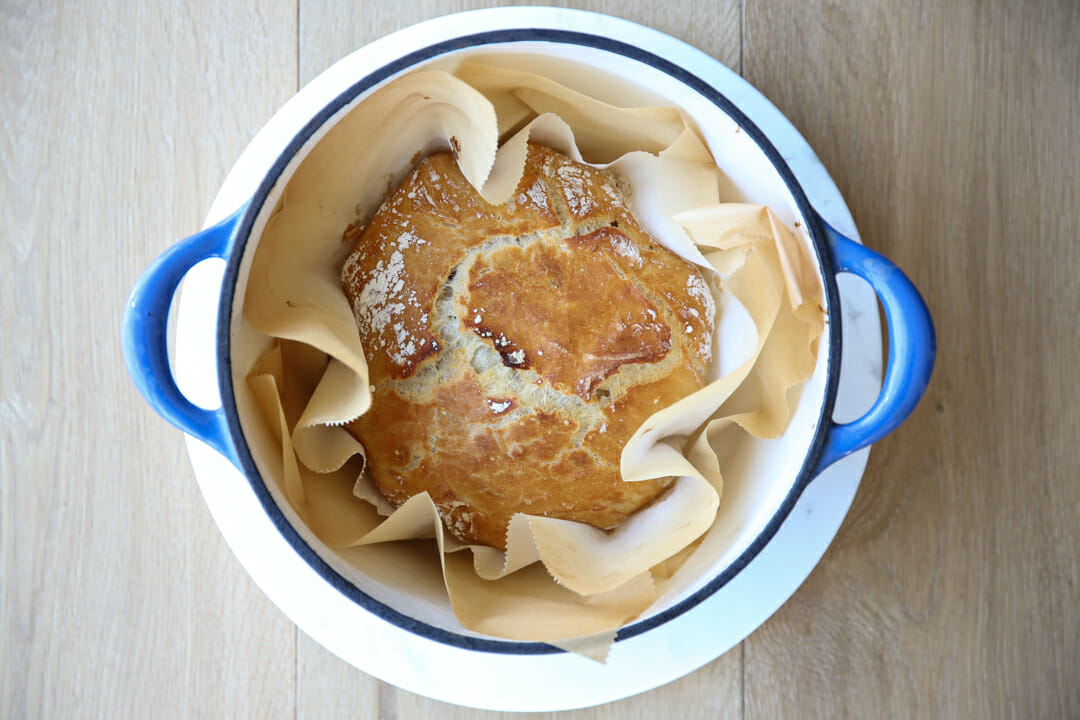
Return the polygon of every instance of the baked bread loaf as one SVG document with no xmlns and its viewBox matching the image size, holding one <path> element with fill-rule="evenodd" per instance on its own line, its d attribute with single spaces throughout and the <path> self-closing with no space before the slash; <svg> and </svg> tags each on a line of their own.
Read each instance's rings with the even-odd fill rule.
<svg viewBox="0 0 1080 720">
<path fill-rule="evenodd" d="M 461 540 L 504 549 L 507 523 L 518 512 L 577 521 L 608 530 L 659 495 L 672 479 L 623 483 L 618 463 L 625 443 L 648 416 L 703 386 L 710 361 L 715 309 L 711 294 L 699 270 L 652 240 L 630 213 L 619 186 L 609 175 L 544 147 L 529 145 L 522 181 L 507 204 L 489 206 L 463 177 L 451 153 L 429 155 L 387 199 L 364 228 L 356 224 L 345 231 L 345 240 L 356 244 L 342 271 L 342 284 L 352 306 L 367 359 L 373 392 L 372 408 L 347 427 L 366 448 L 370 476 L 394 506 L 423 491 L 429 492 L 448 528 Z"/>
</svg>

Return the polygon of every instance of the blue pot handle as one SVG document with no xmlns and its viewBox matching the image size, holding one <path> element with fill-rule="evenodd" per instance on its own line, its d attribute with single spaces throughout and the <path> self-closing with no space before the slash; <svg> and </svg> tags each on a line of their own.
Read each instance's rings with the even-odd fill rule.
<svg viewBox="0 0 1080 720">
<path fill-rule="evenodd" d="M 182 279 L 193 266 L 205 259 L 226 257 L 244 208 L 237 211 L 216 225 L 178 242 L 163 253 L 146 269 L 136 283 L 125 308 L 122 323 L 122 350 L 129 373 L 137 388 L 154 410 L 179 429 L 203 441 L 235 463 L 236 453 L 232 446 L 223 409 L 205 410 L 193 404 L 180 392 L 170 370 L 167 347 L 167 324 L 171 302 Z"/>
<path fill-rule="evenodd" d="M 850 423 L 838 424 L 828 420 L 829 426 L 822 452 L 814 472 L 815 476 L 833 463 L 849 454 L 879 441 L 899 426 L 912 412 L 923 395 L 930 379 L 936 351 L 934 328 L 928 308 L 911 281 L 888 259 L 844 236 L 822 220 L 836 270 L 855 274 L 868 282 L 876 293 L 885 311 L 889 343 L 887 366 L 881 392 L 871 408 L 860 418 Z"/>
</svg>

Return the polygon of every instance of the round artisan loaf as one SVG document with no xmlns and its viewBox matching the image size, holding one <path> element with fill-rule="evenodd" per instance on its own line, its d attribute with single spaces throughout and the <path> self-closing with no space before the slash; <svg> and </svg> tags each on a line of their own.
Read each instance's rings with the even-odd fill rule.
<svg viewBox="0 0 1080 720">
<path fill-rule="evenodd" d="M 525 513 L 582 522 L 608 530 L 661 493 L 671 479 L 623 483 L 619 467 L 622 448 L 646 417 L 702 387 L 710 361 L 715 310 L 711 294 L 700 271 L 651 239 L 628 210 L 622 191 L 609 175 L 544 147 L 529 145 L 522 181 L 507 204 L 489 206 L 466 180 L 449 152 L 428 156 L 386 200 L 365 227 L 350 226 L 344 240 L 356 243 L 342 270 L 342 285 L 352 304 L 373 387 L 373 406 L 348 428 L 366 448 L 369 475 L 394 506 L 427 490 L 449 529 L 462 541 L 504 548 L 507 525 L 513 513 Z"/>
</svg>

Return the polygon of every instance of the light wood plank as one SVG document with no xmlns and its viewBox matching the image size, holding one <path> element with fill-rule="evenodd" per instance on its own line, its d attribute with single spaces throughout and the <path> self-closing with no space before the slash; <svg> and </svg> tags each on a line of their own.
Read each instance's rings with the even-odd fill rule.
<svg viewBox="0 0 1080 720">
<path fill-rule="evenodd" d="M 371 701 L 377 693 L 379 718 L 551 717 L 547 715 L 518 715 L 490 713 L 439 703 L 372 680 L 301 635 L 298 644 L 298 689 L 301 717 L 332 717 L 345 708 L 354 708 L 357 716 L 374 717 Z M 300 57 L 301 77 L 304 84 L 341 57 L 379 37 L 431 17 L 500 4 L 456 1 L 379 3 L 348 6 L 322 0 L 302 0 Z M 693 675 L 652 692 L 621 702 L 559 716 L 571 718 L 642 718 L 667 716 L 673 706 L 688 718 L 738 717 L 741 701 L 741 652 L 737 649 Z M 685 0 L 665 3 L 608 1 L 564 4 L 610 14 L 650 26 L 683 39 L 737 69 L 740 61 L 740 4 L 735 0 L 706 4 Z"/>
<path fill-rule="evenodd" d="M 1080 468 L 1076 307 L 1080 307 L 1080 183 L 1080 43 L 1080 6 L 1069 2 L 983 3 L 808 2 L 797 7 L 777 0 L 750 0 L 746 6 L 745 74 L 800 127 L 838 181 L 867 243 L 899 262 L 925 294 L 937 322 L 940 358 L 929 393 L 909 422 L 875 449 L 857 500 L 835 544 L 801 591 L 745 645 L 747 717 L 1080 717 Z"/>
<path fill-rule="evenodd" d="M 801 128 L 837 179 L 869 244 L 897 260 L 923 289 L 939 323 L 940 360 L 929 395 L 910 422 L 877 448 L 851 515 L 823 563 L 785 608 L 745 643 L 745 682 L 740 650 L 663 689 L 568 717 L 736 716 L 839 716 L 1080 717 L 1080 534 L 1080 415 L 1076 409 L 1080 339 L 1073 316 L 1080 305 L 1080 57 L 1078 8 L 1067 0 L 1025 4 L 963 2 L 904 7 L 892 3 L 748 0 L 745 46 L 739 53 L 739 3 L 583 3 L 664 30 L 739 68 Z M 0 334 L 0 714 L 6 717 L 163 716 L 468 717 L 493 715 L 444 705 L 381 685 L 300 636 L 249 581 L 221 540 L 198 494 L 179 436 L 145 406 L 124 375 L 118 349 L 119 311 L 135 277 L 172 239 L 196 228 L 233 158 L 298 85 L 366 41 L 422 19 L 481 3 L 413 2 L 336 7 L 318 0 L 252 9 L 232 1 L 157 8 L 116 0 L 92 9 L 8 2 L 0 11 Z"/>
<path fill-rule="evenodd" d="M 307 83 L 337 60 L 378 38 L 422 21 L 452 13 L 484 8 L 518 4 L 493 0 L 409 0 L 391 3 L 367 3 L 343 7 L 328 0 L 303 0 L 300 5 L 300 72 L 302 83 Z M 658 3 L 647 0 L 586 0 L 581 2 L 534 2 L 529 5 L 569 7 L 621 17 L 659 30 L 691 44 L 738 71 L 740 64 L 740 0 L 723 0 L 707 3 L 680 0 Z"/>
<path fill-rule="evenodd" d="M 735 649 L 696 672 L 654 690 L 618 701 L 595 707 L 563 712 L 529 713 L 489 712 L 451 705 L 385 686 L 381 717 L 390 720 L 413 718 L 436 718 L 448 720 L 551 720 L 567 718 L 585 720 L 650 720 L 677 716 L 689 720 L 709 720 L 741 717 L 741 647 Z"/>
<path fill-rule="evenodd" d="M 179 434 L 154 414 L 136 393 L 120 359 L 119 316 L 136 275 L 175 238 L 195 231 L 226 171 L 253 133 L 296 88 L 296 5 L 221 2 L 166 6 L 118 0 L 99 5 L 60 7 L 52 3 L 5 3 L 0 11 L 0 162 L 0 268 L 0 349 L 0 716 L 12 717 L 292 716 L 294 709 L 294 629 L 252 584 L 226 547 L 202 503 Z"/>
<path fill-rule="evenodd" d="M 484 711 L 445 703 L 410 693 L 381 682 L 350 666 L 301 633 L 298 646 L 299 663 L 297 676 L 298 720 L 346 716 L 387 720 L 414 718 L 438 718 L 442 720 L 550 720 L 556 718 L 580 718 L 590 720 L 645 720 L 668 716 L 672 708 L 680 708 L 680 717 L 691 720 L 740 717 L 742 685 L 742 651 L 737 648 L 696 672 L 652 691 L 630 698 L 593 708 L 557 713 L 506 713 Z"/>
<path fill-rule="evenodd" d="M 296 720 L 322 720 L 326 718 L 378 718 L 382 720 L 392 720 L 397 716 L 385 709 L 392 707 L 392 698 L 387 697 L 389 686 L 338 658 L 302 632 L 297 631 L 297 650 L 296 679 L 297 707 Z"/>
</svg>

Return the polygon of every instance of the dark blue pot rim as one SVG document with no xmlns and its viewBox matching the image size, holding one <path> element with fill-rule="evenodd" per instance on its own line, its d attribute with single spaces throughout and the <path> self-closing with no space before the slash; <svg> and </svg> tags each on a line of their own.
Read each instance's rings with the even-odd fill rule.
<svg viewBox="0 0 1080 720">
<path fill-rule="evenodd" d="M 443 54 L 486 45 L 537 41 L 590 47 L 633 59 L 666 73 L 702 95 L 733 119 L 761 148 L 784 181 L 806 223 L 820 267 L 827 301 L 829 338 L 826 389 L 813 441 L 791 490 L 761 533 L 733 563 L 695 593 L 664 611 L 619 629 L 615 642 L 623 641 L 654 629 L 692 609 L 726 585 L 758 555 L 778 531 L 811 481 L 822 453 L 838 387 L 841 344 L 841 321 L 835 271 L 822 223 L 786 162 L 760 129 L 717 89 L 680 66 L 641 48 L 604 37 L 572 31 L 537 28 L 516 28 L 483 32 L 437 43 L 403 56 L 366 75 L 321 109 L 289 143 L 259 184 L 240 221 L 227 259 L 223 282 L 223 301 L 219 308 L 217 345 L 219 386 L 228 427 L 237 458 L 253 490 L 271 521 L 300 557 L 331 586 L 369 612 L 409 632 L 451 646 L 476 651 L 517 655 L 539 655 L 566 652 L 546 643 L 508 641 L 474 637 L 439 628 L 400 613 L 358 589 L 323 560 L 286 519 L 263 480 L 250 453 L 238 418 L 231 369 L 231 326 L 235 288 L 244 251 L 257 215 L 289 162 L 318 129 L 355 98 L 390 77 Z"/>
</svg>

